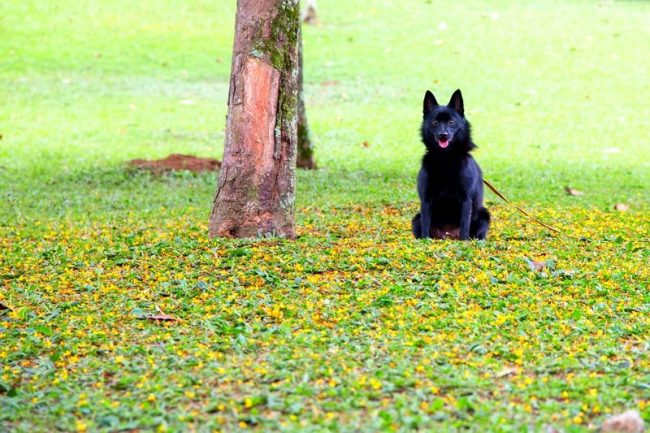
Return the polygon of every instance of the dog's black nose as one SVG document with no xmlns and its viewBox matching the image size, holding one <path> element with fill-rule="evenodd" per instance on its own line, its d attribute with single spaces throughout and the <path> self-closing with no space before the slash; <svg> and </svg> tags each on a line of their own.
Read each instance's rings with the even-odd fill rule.
<svg viewBox="0 0 650 433">
<path fill-rule="evenodd" d="M 441 141 L 448 141 L 449 137 L 450 136 L 446 133 L 442 133 L 438 135 L 438 140 Z"/>
</svg>

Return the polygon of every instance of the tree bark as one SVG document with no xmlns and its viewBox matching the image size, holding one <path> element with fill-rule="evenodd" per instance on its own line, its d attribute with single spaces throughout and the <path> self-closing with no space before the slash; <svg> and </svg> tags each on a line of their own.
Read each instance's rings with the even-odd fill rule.
<svg viewBox="0 0 650 433">
<path fill-rule="evenodd" d="M 299 67 L 298 46 L 300 19 L 298 0 L 238 0 L 224 153 L 209 229 L 210 237 L 256 237 L 272 235 L 295 238 L 295 175 L 297 140 L 297 112 Z"/>
<path fill-rule="evenodd" d="M 302 35 L 300 35 L 298 43 L 299 72 L 298 83 L 298 142 L 297 167 L 305 169 L 317 169 L 313 154 L 313 146 L 310 137 L 305 108 L 303 89 L 303 52 Z"/>
</svg>

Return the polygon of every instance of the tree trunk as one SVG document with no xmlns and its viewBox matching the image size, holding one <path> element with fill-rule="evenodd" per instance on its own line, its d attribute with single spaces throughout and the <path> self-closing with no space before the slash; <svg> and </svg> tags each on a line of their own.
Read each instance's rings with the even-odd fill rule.
<svg viewBox="0 0 650 433">
<path fill-rule="evenodd" d="M 297 110 L 299 65 L 298 58 L 298 44 L 300 20 L 298 0 L 238 0 L 228 107 L 224 155 L 209 227 L 211 237 L 254 237 L 274 235 L 295 238 L 295 175 L 297 140 Z"/>
<path fill-rule="evenodd" d="M 314 160 L 313 153 L 313 146 L 310 139 L 305 107 L 303 91 L 303 51 L 302 36 L 301 34 L 298 43 L 299 70 L 298 83 L 298 141 L 297 167 L 305 169 L 316 169 L 317 167 Z"/>
</svg>

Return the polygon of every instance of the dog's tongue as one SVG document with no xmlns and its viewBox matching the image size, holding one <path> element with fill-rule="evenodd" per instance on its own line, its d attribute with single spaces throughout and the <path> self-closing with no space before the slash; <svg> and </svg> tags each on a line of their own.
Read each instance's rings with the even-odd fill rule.
<svg viewBox="0 0 650 433">
<path fill-rule="evenodd" d="M 449 140 L 444 140 L 446 141 L 439 140 L 438 142 L 440 147 L 444 149 L 445 148 L 447 148 L 449 144 Z"/>
</svg>

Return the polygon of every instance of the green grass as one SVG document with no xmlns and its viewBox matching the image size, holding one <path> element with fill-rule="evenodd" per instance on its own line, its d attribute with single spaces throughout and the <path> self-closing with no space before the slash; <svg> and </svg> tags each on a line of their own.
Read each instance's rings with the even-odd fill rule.
<svg viewBox="0 0 650 433">
<path fill-rule="evenodd" d="M 216 175 L 175 174 L 159 177 L 126 170 L 127 159 L 161 157 L 174 152 L 220 157 L 222 153 L 235 1 L 44 1 L 0 2 L 0 302 L 13 310 L 0 310 L 0 431 L 88 430 L 233 431 L 541 431 L 550 423 L 570 432 L 592 431 L 607 414 L 634 407 L 650 420 L 650 315 L 648 235 L 650 231 L 650 107 L 647 103 L 647 75 L 650 68 L 650 4 L 646 2 L 536 1 L 319 1 L 322 25 L 304 28 L 307 106 L 320 171 L 298 173 L 298 241 L 207 240 L 207 222 L 216 185 Z M 486 176 L 514 201 L 575 237 L 552 237 L 488 194 L 494 222 L 487 242 L 417 242 L 410 237 L 409 221 L 416 208 L 415 178 L 423 148 L 417 137 L 423 93 L 428 87 L 443 101 L 461 87 L 479 149 L 474 153 Z M 158 323 L 140 318 L 160 310 L 181 321 Z M 586 193 L 579 198 L 565 195 L 567 184 Z M 541 273 L 530 270 L 530 260 L 546 263 Z M 629 212 L 614 212 L 614 203 L 628 203 Z"/>
</svg>

